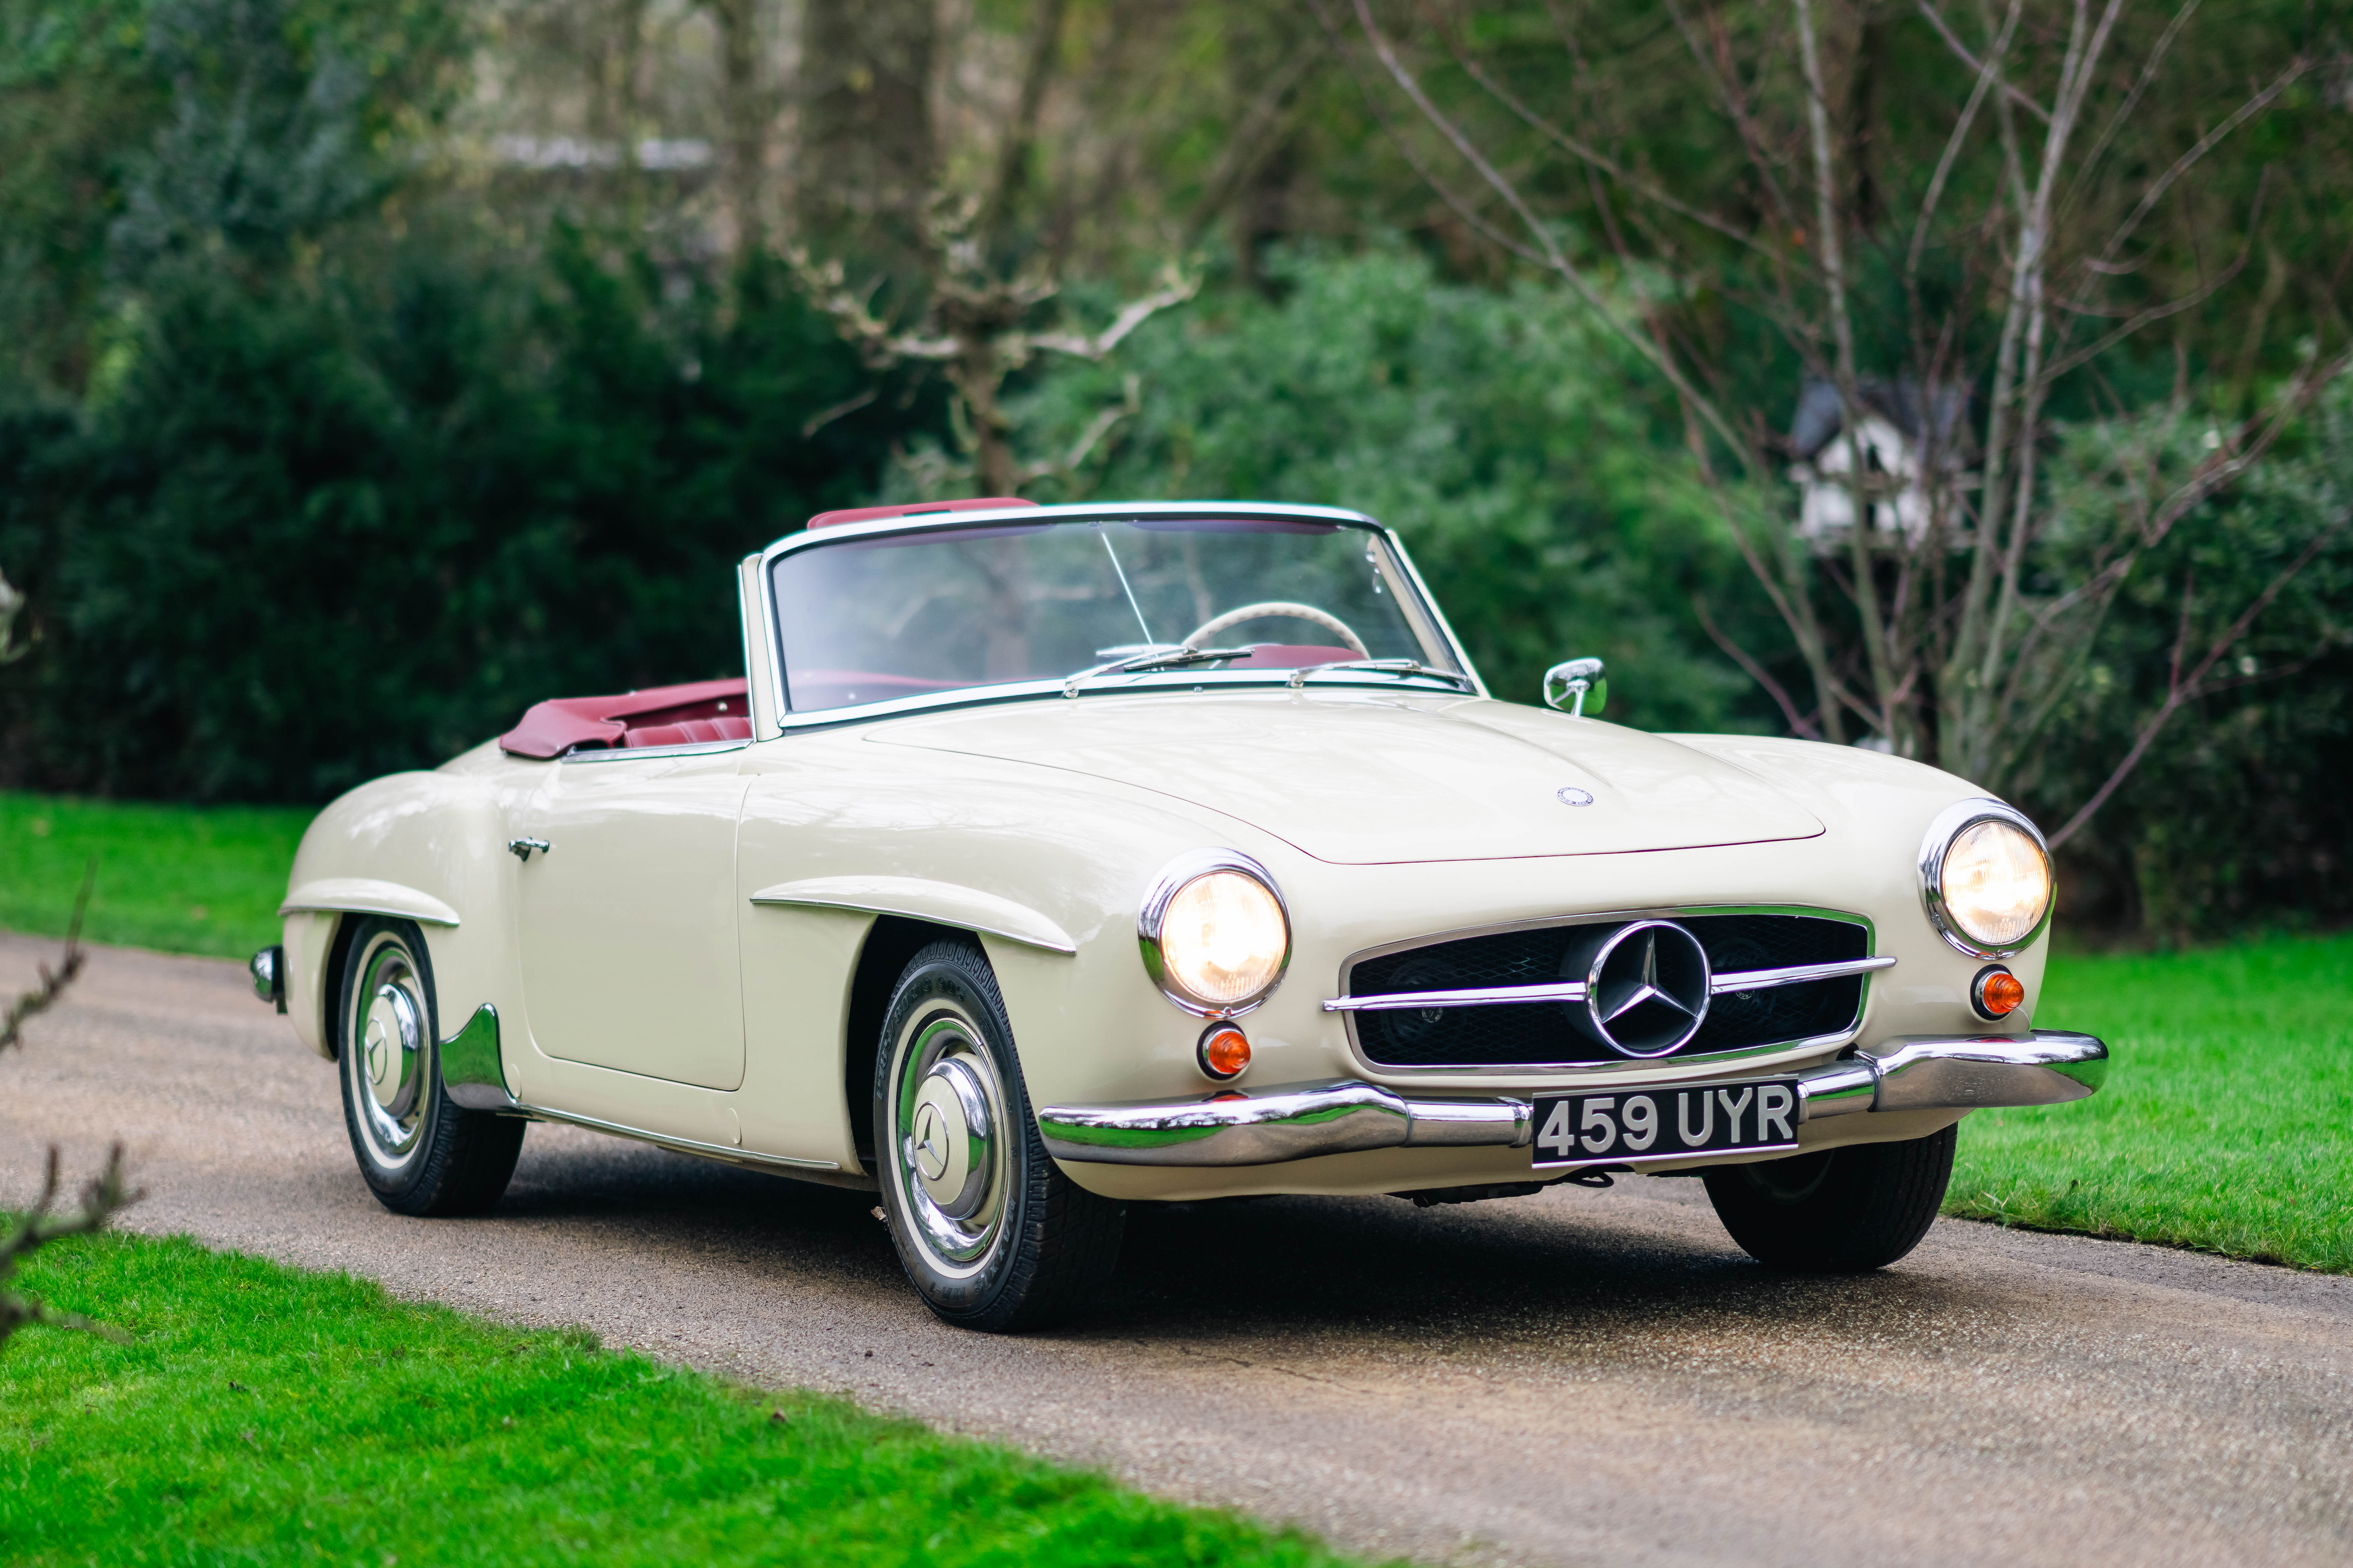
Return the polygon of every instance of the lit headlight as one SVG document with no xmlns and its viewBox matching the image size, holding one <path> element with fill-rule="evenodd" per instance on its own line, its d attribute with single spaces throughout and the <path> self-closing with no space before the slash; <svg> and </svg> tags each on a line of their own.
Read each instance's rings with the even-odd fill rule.
<svg viewBox="0 0 2353 1568">
<path fill-rule="evenodd" d="M 2021 815 L 1996 802 L 1976 800 L 1949 808 L 1933 824 L 1923 847 L 1924 892 L 1930 913 L 1951 944 L 1972 956 L 1992 957 L 2013 953 L 2031 942 L 2045 923 L 2052 907 L 2052 881 L 2048 854 L 2039 832 Z"/>
<path fill-rule="evenodd" d="M 1204 1016 L 1229 1017 L 1256 1006 L 1280 982 L 1290 956 L 1287 912 L 1266 868 L 1248 858 L 1227 850 L 1186 856 L 1164 869 L 1147 894 L 1139 916 L 1139 936 L 1146 966 L 1165 994 L 1185 1010 Z"/>
</svg>

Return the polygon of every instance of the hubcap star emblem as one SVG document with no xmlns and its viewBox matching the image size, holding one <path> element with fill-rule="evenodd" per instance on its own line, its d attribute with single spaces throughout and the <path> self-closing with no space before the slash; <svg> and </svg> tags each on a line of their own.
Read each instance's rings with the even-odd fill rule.
<svg viewBox="0 0 2353 1568">
<path fill-rule="evenodd" d="M 941 1114 L 935 1106 L 927 1103 L 919 1107 L 916 1114 L 913 1144 L 917 1165 L 926 1180 L 935 1180 L 944 1172 L 947 1163 L 945 1152 L 942 1145 Z"/>
</svg>

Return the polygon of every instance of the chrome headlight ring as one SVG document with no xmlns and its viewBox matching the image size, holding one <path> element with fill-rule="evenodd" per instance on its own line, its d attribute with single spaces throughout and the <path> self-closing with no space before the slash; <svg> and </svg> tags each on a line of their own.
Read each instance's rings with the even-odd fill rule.
<svg viewBox="0 0 2353 1568">
<path fill-rule="evenodd" d="M 1980 822 L 2000 822 L 2020 828 L 2033 841 L 2043 859 L 2047 884 L 2052 878 L 2050 852 L 2042 833 L 2030 818 L 2006 804 L 1989 797 L 1955 803 L 1939 813 L 1930 825 L 1922 842 L 1919 867 L 1924 904 L 1932 923 L 1948 945 L 1965 955 L 1983 960 L 2008 959 L 2024 952 L 2046 931 L 2055 908 L 2055 887 L 2047 887 L 2042 912 L 2031 929 L 2014 943 L 1989 947 L 1967 932 L 1947 907 L 1943 893 L 1943 874 L 1947 855 L 1964 832 Z"/>
<path fill-rule="evenodd" d="M 1137 932 L 1144 965 L 1155 984 L 1173 1005 L 1194 1016 L 1219 1020 L 1241 1016 L 1259 1007 L 1281 984 L 1291 959 L 1293 932 L 1287 903 L 1272 873 L 1254 858 L 1231 849 L 1199 849 L 1176 857 L 1161 868 L 1148 888 L 1139 909 Z M 1172 977 L 1162 949 L 1161 930 L 1170 904 L 1185 888 L 1203 876 L 1222 871 L 1240 873 L 1257 882 L 1271 896 L 1282 917 L 1283 951 L 1271 978 L 1253 994 L 1230 1005 L 1205 1002 L 1186 992 Z"/>
</svg>

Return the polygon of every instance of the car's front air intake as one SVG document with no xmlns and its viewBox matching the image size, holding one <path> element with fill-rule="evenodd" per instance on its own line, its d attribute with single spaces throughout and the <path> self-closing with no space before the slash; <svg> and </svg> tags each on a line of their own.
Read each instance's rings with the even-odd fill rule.
<svg viewBox="0 0 2353 1568">
<path fill-rule="evenodd" d="M 1870 957 L 1870 928 L 1859 919 L 1823 915 L 1743 912 L 1585 921 L 1504 931 L 1392 951 L 1356 960 L 1343 972 L 1342 994 L 1325 1006 L 1348 1017 L 1365 1059 L 1377 1067 L 1503 1068 L 1703 1057 L 1841 1034 L 1857 1025 L 1867 972 L 1893 964 L 1894 959 Z M 1669 1050 L 1634 1044 L 1633 1031 L 1613 1026 L 1605 1016 L 1642 986 L 1646 974 L 1657 982 L 1650 1007 L 1661 1026 L 1648 1038 L 1672 1040 L 1677 1009 L 1698 1016 L 1697 1027 Z M 1585 994 L 1596 953 L 1621 929 L 1657 927 L 1628 933 L 1645 946 L 1641 954 L 1611 961 L 1618 994 L 1591 1005 Z M 1681 974 L 1649 952 L 1658 938 L 1689 950 L 1672 927 L 1688 932 L 1705 954 L 1710 984 L 1701 992 L 1694 965 Z"/>
</svg>

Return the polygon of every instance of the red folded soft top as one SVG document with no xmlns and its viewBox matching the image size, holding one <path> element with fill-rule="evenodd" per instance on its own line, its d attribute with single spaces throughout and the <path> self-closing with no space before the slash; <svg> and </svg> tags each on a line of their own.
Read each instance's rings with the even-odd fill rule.
<svg viewBox="0 0 2353 1568">
<path fill-rule="evenodd" d="M 552 699 L 531 706 L 516 727 L 500 738 L 501 748 L 512 755 L 553 759 L 578 747 L 608 747 L 627 744 L 628 732 L 698 721 L 741 720 L 744 736 L 750 735 L 746 680 L 739 678 L 646 689 L 613 696 Z"/>
</svg>

